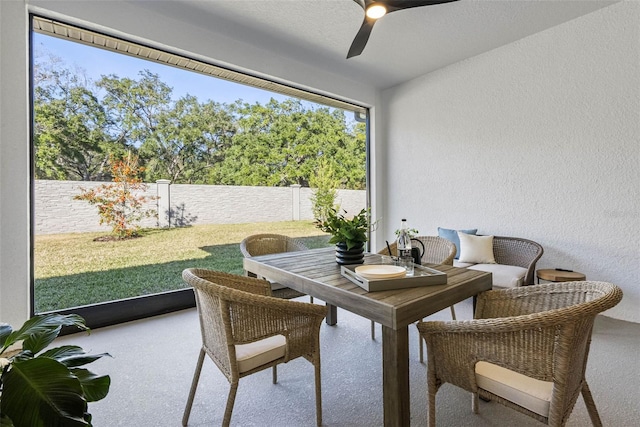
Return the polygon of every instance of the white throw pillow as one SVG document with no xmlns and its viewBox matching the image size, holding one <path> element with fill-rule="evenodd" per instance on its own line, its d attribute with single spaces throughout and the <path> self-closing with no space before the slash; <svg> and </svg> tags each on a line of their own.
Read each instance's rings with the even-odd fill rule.
<svg viewBox="0 0 640 427">
<path fill-rule="evenodd" d="M 459 262 L 471 263 L 494 264 L 496 263 L 493 251 L 493 240 L 494 236 L 479 236 L 458 232 L 460 243 L 460 252 Z"/>
</svg>

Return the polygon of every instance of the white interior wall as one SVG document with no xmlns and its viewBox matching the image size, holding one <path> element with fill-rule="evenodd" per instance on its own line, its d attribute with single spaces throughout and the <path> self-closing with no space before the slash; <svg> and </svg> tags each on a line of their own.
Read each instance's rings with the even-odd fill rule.
<svg viewBox="0 0 640 427">
<path fill-rule="evenodd" d="M 622 2 L 473 58 L 460 62 L 383 92 L 385 138 L 388 142 L 388 169 L 384 233 L 389 239 L 403 216 L 423 234 L 436 234 L 438 226 L 453 228 L 479 228 L 479 233 L 529 238 L 543 245 L 545 252 L 537 268 L 564 267 L 585 273 L 588 279 L 617 283 L 625 293 L 623 301 L 606 315 L 640 323 L 640 67 L 640 3 Z"/>
<path fill-rule="evenodd" d="M 300 88 L 311 88 L 317 92 L 337 97 L 366 106 L 375 105 L 378 91 L 353 80 L 318 70 L 297 61 L 268 54 L 256 48 L 202 28 L 194 27 L 154 13 L 147 8 L 141 9 L 132 2 L 88 2 L 45 0 L 22 0 L 6 1 L 0 0 L 0 178 L 0 321 L 20 326 L 28 317 L 30 312 L 29 290 L 30 274 L 29 214 L 30 180 L 29 166 L 28 53 L 28 13 L 33 12 L 118 36 L 122 36 L 147 44 L 228 66 L 285 83 L 293 83 Z"/>
</svg>

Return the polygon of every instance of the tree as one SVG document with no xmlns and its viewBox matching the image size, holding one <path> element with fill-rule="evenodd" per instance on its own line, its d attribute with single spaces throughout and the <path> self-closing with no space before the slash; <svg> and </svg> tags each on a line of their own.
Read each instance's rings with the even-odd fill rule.
<svg viewBox="0 0 640 427">
<path fill-rule="evenodd" d="M 147 70 L 139 71 L 140 79 L 122 78 L 113 74 L 103 77 L 95 84 L 106 92 L 102 102 L 110 118 L 111 127 L 110 131 L 116 138 L 130 148 L 140 147 L 148 139 L 152 137 L 158 126 L 161 116 L 170 109 L 172 88 L 160 80 L 159 76 Z"/>
<path fill-rule="evenodd" d="M 175 101 L 171 100 L 172 89 L 159 79 L 158 75 L 145 70 L 140 73 L 140 79 L 119 78 L 117 75 L 105 76 L 97 84 L 108 93 L 103 101 L 107 107 L 113 123 L 118 123 L 117 130 L 120 139 L 126 140 L 128 146 L 137 148 L 141 159 L 146 165 L 145 179 L 152 181 L 159 179 L 169 179 L 173 182 L 182 183 L 206 183 L 205 171 L 224 157 L 225 149 L 229 144 L 235 132 L 234 119 L 226 105 L 210 101 L 200 103 L 196 97 L 187 95 Z"/>
<path fill-rule="evenodd" d="M 138 235 L 140 227 L 137 223 L 146 217 L 157 216 L 157 211 L 150 209 L 144 209 L 144 203 L 156 198 L 138 194 L 145 191 L 148 186 L 140 181 L 139 175 L 144 171 L 143 167 L 138 166 L 138 158 L 130 154 L 123 159 L 111 159 L 111 169 L 113 177 L 113 184 L 104 184 L 93 189 L 87 189 L 81 188 L 81 194 L 74 196 L 75 200 L 84 200 L 98 207 L 100 219 L 100 224 L 106 224 L 112 227 L 113 233 L 121 239 Z"/>
<path fill-rule="evenodd" d="M 34 120 L 35 170 L 36 179 L 82 180 L 89 181 L 105 179 L 109 175 L 108 162 L 109 154 L 118 152 L 117 145 L 107 133 L 107 117 L 98 98 L 88 86 L 88 79 L 79 71 L 73 72 L 63 67 L 56 67 L 60 62 L 59 58 L 50 57 L 50 62 L 37 63 L 34 70 L 36 85 L 34 91 Z"/>
<path fill-rule="evenodd" d="M 340 187 L 364 187 L 365 153 L 364 143 L 358 147 L 358 140 L 347 128 L 343 111 L 326 108 L 305 108 L 300 100 L 290 99 L 280 102 L 272 99 L 267 105 L 241 103 L 237 102 L 234 106 L 237 118 L 237 131 L 223 161 L 215 165 L 210 172 L 210 182 L 233 185 L 287 186 L 293 184 L 309 186 L 311 177 L 315 175 L 322 158 L 335 170 L 335 176 L 340 177 Z M 345 170 L 344 163 L 361 170 L 357 171 Z"/>
<path fill-rule="evenodd" d="M 200 104 L 196 98 L 188 95 L 175 102 L 172 108 L 160 115 L 157 127 L 153 133 L 144 143 L 140 149 L 140 155 L 147 160 L 147 179 L 153 181 L 162 178 L 181 183 L 206 183 L 206 171 L 224 158 L 226 149 L 230 144 L 235 132 L 233 118 L 224 105 L 210 101 Z"/>
<path fill-rule="evenodd" d="M 175 183 L 279 186 L 295 184 L 309 186 L 322 161 L 333 171 L 333 175 L 337 180 L 334 188 L 365 188 L 365 124 L 348 125 L 343 111 L 326 107 L 315 107 L 306 102 L 290 98 L 281 102 L 271 99 L 266 105 L 245 103 L 240 100 L 230 105 L 212 101 L 200 102 L 196 97 L 187 95 L 177 100 L 172 99 L 172 89 L 150 70 L 141 71 L 137 79 L 106 75 L 95 84 L 80 71 L 73 72 L 58 59 L 36 62 L 34 111 L 35 115 L 36 178 L 92 181 L 112 179 L 108 159 L 123 157 L 127 152 L 137 154 L 147 182 L 166 178 Z"/>
</svg>

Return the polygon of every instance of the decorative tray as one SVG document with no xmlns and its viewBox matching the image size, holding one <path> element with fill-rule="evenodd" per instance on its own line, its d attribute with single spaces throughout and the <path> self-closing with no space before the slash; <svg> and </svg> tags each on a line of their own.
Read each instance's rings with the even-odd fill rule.
<svg viewBox="0 0 640 427">
<path fill-rule="evenodd" d="M 341 274 L 351 281 L 369 292 L 398 289 L 424 286 L 441 285 L 447 283 L 447 274 L 431 268 L 419 265 L 414 265 L 414 274 L 411 276 L 402 275 L 404 276 L 373 278 L 366 278 L 356 273 L 355 269 L 364 265 L 345 265 L 341 266 Z"/>
</svg>

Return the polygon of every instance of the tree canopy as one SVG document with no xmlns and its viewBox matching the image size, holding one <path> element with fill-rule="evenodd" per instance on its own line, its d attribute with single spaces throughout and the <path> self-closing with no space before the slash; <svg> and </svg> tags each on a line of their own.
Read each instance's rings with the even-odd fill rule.
<svg viewBox="0 0 640 427">
<path fill-rule="evenodd" d="M 104 75 L 94 83 L 80 71 L 73 71 L 57 58 L 36 62 L 34 69 L 35 171 L 37 179 L 107 181 L 111 179 L 108 161 L 110 157 L 120 157 L 126 152 L 134 152 L 145 172 L 145 182 L 168 179 L 175 183 L 266 186 L 311 185 L 320 166 L 334 174 L 332 178 L 340 188 L 361 189 L 365 187 L 365 124 L 347 120 L 345 111 L 290 98 L 280 102 L 273 98 L 266 104 L 252 104 L 239 100 L 232 104 L 220 103 L 211 100 L 201 101 L 193 94 L 173 99 L 173 89 L 161 80 L 160 76 L 147 70 L 140 71 L 136 79 L 114 75 Z"/>
</svg>

